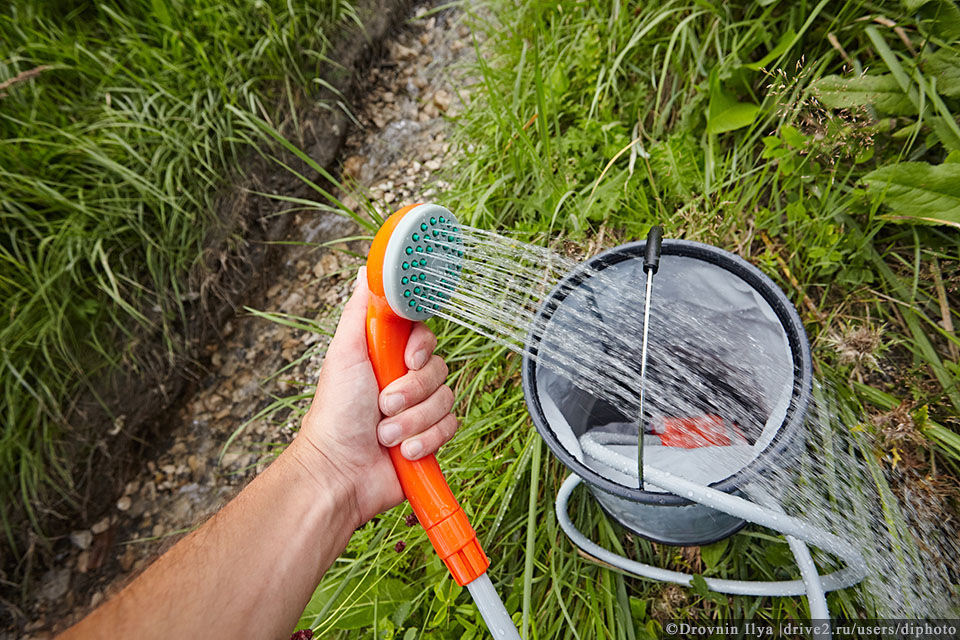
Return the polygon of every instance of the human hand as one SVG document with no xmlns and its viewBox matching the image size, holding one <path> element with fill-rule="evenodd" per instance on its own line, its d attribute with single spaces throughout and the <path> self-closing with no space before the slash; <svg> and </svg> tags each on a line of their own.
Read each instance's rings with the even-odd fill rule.
<svg viewBox="0 0 960 640">
<path fill-rule="evenodd" d="M 434 334 L 422 323 L 415 323 L 405 350 L 405 363 L 410 371 L 380 392 L 368 355 L 365 327 L 368 293 L 365 268 L 360 270 L 354 292 L 345 307 L 333 339 L 327 351 L 314 399 L 296 438 L 297 452 L 308 466 L 331 469 L 332 478 L 317 478 L 319 482 L 340 481 L 355 503 L 357 525 L 403 501 L 404 497 L 386 447 L 401 443 L 401 452 L 407 459 L 414 460 L 433 453 L 454 436 L 458 420 L 450 413 L 454 399 L 453 391 L 444 383 L 448 370 L 444 360 L 432 353 L 437 343 Z"/>
</svg>

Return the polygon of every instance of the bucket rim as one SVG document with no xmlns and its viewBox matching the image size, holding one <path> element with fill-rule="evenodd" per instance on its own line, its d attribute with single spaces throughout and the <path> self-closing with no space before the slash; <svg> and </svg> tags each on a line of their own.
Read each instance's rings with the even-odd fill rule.
<svg viewBox="0 0 960 640">
<path fill-rule="evenodd" d="M 799 314 L 784 292 L 761 270 L 741 257 L 715 246 L 689 240 L 663 239 L 660 255 L 698 259 L 728 271 L 744 280 L 770 305 L 786 334 L 793 361 L 794 390 L 781 426 L 768 445 L 749 463 L 726 478 L 710 484 L 710 487 L 729 493 L 737 490 L 747 476 L 763 472 L 778 460 L 793 441 L 803 424 L 812 394 L 812 363 L 809 343 Z M 691 500 L 666 492 L 653 492 L 627 487 L 602 476 L 566 450 L 547 423 L 536 389 L 536 347 L 533 340 L 568 294 L 590 277 L 589 270 L 601 270 L 635 257 L 643 258 L 646 242 L 641 240 L 617 246 L 600 253 L 579 265 L 565 276 L 542 302 L 535 316 L 533 326 L 525 341 L 522 365 L 522 384 L 526 405 L 535 427 L 554 455 L 569 469 L 593 488 L 639 503 L 667 506 L 691 505 Z"/>
</svg>

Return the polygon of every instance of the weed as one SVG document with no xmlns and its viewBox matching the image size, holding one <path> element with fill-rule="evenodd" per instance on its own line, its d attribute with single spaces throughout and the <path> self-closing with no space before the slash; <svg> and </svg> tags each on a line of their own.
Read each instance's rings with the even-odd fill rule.
<svg viewBox="0 0 960 640">
<path fill-rule="evenodd" d="M 25 512 L 37 531 L 58 501 L 74 499 L 74 465 L 107 434 L 85 434 L 71 408 L 79 392 L 95 389 L 105 372 L 119 365 L 134 371 L 171 365 L 173 355 L 183 348 L 186 309 L 202 292 L 188 289 L 188 275 L 202 266 L 204 239 L 210 231 L 230 224 L 217 218 L 215 198 L 226 177 L 238 173 L 245 144 L 238 138 L 236 113 L 272 114 L 279 86 L 306 91 L 324 58 L 327 29 L 354 16 L 349 3 L 336 1 L 301 7 L 281 1 L 168 3 L 164 2 L 37 3 L 17 0 L 0 10 L 0 184 L 0 357 L 3 434 L 0 440 L 0 514 L 8 543 L 19 553 L 19 518 Z M 136 362 L 137 344 L 159 336 L 167 350 L 155 363 Z"/>
</svg>

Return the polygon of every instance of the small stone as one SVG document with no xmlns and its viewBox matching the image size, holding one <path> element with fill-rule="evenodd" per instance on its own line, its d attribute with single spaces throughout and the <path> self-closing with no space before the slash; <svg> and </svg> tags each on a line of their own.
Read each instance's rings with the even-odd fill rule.
<svg viewBox="0 0 960 640">
<path fill-rule="evenodd" d="M 89 530 L 78 530 L 80 531 L 75 531 L 70 534 L 70 541 L 77 547 L 82 550 L 88 549 L 93 539 L 93 533 Z"/>
<path fill-rule="evenodd" d="M 90 605 L 91 608 L 95 608 L 104 601 L 104 595 L 102 591 L 97 591 L 91 596 Z"/>
<path fill-rule="evenodd" d="M 175 476 L 177 468 L 174 464 L 166 464 L 161 467 L 161 469 L 166 475 L 171 476 Z"/>
<path fill-rule="evenodd" d="M 424 167 L 430 171 L 434 171 L 438 170 L 441 166 L 441 162 L 435 159 L 431 159 L 424 163 Z"/>
<path fill-rule="evenodd" d="M 157 538 L 161 537 L 164 533 L 165 529 L 164 529 L 163 525 L 158 523 L 152 527 L 152 536 Z"/>
<path fill-rule="evenodd" d="M 152 501 L 156 499 L 157 492 L 156 483 L 152 480 L 145 483 L 141 491 L 141 496 L 150 501 Z"/>
<path fill-rule="evenodd" d="M 322 256 L 319 261 L 323 268 L 325 274 L 331 274 L 340 268 L 340 262 L 337 253 L 333 251 L 329 251 Z"/>
<path fill-rule="evenodd" d="M 417 57 L 417 52 L 413 49 L 394 42 L 392 46 L 392 57 L 397 60 L 413 59 Z"/>
<path fill-rule="evenodd" d="M 110 522 L 109 515 L 100 520 L 91 527 L 91 530 L 94 535 L 98 535 L 103 533 L 108 530 L 110 526 Z"/>
<path fill-rule="evenodd" d="M 446 90 L 440 89 L 435 92 L 433 96 L 433 103 L 440 111 L 445 112 L 449 109 L 452 99 L 450 95 Z"/>
<path fill-rule="evenodd" d="M 90 564 L 90 552 L 85 550 L 79 553 L 77 557 L 76 564 L 76 568 L 79 573 L 84 574 L 89 570 Z"/>
<path fill-rule="evenodd" d="M 396 196 L 397 195 L 392 192 L 388 192 L 384 193 L 384 200 L 388 205 L 396 200 Z"/>
<path fill-rule="evenodd" d="M 124 512 L 130 509 L 132 502 L 131 498 L 128 496 L 123 496 L 117 501 L 116 506 L 118 510 Z"/>
<path fill-rule="evenodd" d="M 220 465 L 224 468 L 229 468 L 235 464 L 240 459 L 243 454 L 238 452 L 229 452 L 224 454 L 221 460 Z"/>
<path fill-rule="evenodd" d="M 343 174 L 355 180 L 360 180 L 362 169 L 367 160 L 362 156 L 354 155 L 349 157 L 344 161 L 343 170 Z"/>
<path fill-rule="evenodd" d="M 52 569 L 45 573 L 41 580 L 40 597 L 45 600 L 51 603 L 59 600 L 68 592 L 71 576 L 71 572 L 69 568 L 62 568 L 58 569 Z"/>
<path fill-rule="evenodd" d="M 135 493 L 139 490 L 140 484 L 139 479 L 135 479 L 125 484 L 124 495 L 130 495 Z"/>
<path fill-rule="evenodd" d="M 280 311 L 289 312 L 297 310 L 304 297 L 298 292 L 292 292 L 280 306 Z"/>
<path fill-rule="evenodd" d="M 192 454 L 187 458 L 187 463 L 191 471 L 195 472 L 199 469 L 201 465 L 200 460 L 197 456 Z"/>
<path fill-rule="evenodd" d="M 118 561 L 122 570 L 125 572 L 129 572 L 136 560 L 136 552 L 132 545 L 127 547 L 126 551 L 121 555 L 119 556 Z"/>
</svg>

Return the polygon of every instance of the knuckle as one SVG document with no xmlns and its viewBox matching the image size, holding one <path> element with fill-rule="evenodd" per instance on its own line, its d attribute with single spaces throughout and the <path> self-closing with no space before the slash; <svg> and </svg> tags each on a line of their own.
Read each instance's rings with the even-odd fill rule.
<svg viewBox="0 0 960 640">
<path fill-rule="evenodd" d="M 422 398 L 425 385 L 421 371 L 410 371 L 402 380 L 402 384 L 399 385 L 397 391 L 403 395 L 406 408 L 418 402 Z"/>
<path fill-rule="evenodd" d="M 443 384 L 438 391 L 441 400 L 443 405 L 448 411 L 453 405 L 455 398 L 453 390 L 448 386 L 450 385 Z"/>
<path fill-rule="evenodd" d="M 428 409 L 421 404 L 413 407 L 404 413 L 404 431 L 405 435 L 414 435 L 422 432 L 429 427 L 429 418 Z"/>
<path fill-rule="evenodd" d="M 442 428 L 443 442 L 446 442 L 453 438 L 458 427 L 458 419 L 452 414 L 448 414 L 443 421 L 444 425 Z"/>
<path fill-rule="evenodd" d="M 429 395 L 430 388 L 429 379 L 427 376 L 421 375 L 415 375 L 414 379 L 412 391 L 417 401 L 418 401 Z"/>
</svg>

